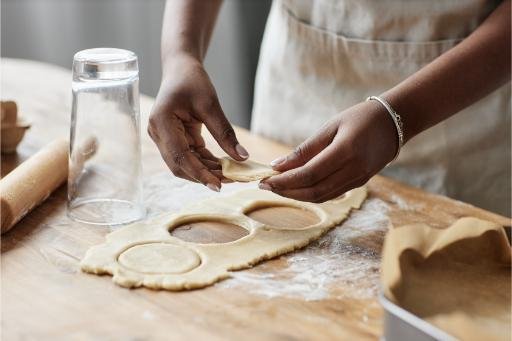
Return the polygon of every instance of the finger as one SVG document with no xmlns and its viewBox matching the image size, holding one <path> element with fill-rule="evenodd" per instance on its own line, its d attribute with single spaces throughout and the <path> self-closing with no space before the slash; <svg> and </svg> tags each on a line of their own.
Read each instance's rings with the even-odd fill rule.
<svg viewBox="0 0 512 341">
<path fill-rule="evenodd" d="M 213 170 L 221 170 L 221 164 L 218 162 L 213 161 L 199 157 L 199 159 L 208 169 Z"/>
<path fill-rule="evenodd" d="M 177 172 L 173 172 L 173 175 L 176 177 L 187 180 L 193 182 L 198 183 L 198 181 L 192 178 L 182 171 L 180 170 L 175 171 Z"/>
<path fill-rule="evenodd" d="M 216 162 L 218 162 L 218 158 L 213 155 L 209 150 L 205 148 L 205 144 L 204 140 L 200 134 L 200 128 L 199 126 L 198 132 L 192 131 L 187 131 L 186 136 L 187 140 L 189 144 L 195 153 L 196 152 L 202 158 L 210 160 Z M 195 128 L 192 130 L 196 130 Z"/>
<path fill-rule="evenodd" d="M 345 144 L 337 142 L 333 142 L 322 151 L 308 161 L 306 164 L 271 177 L 263 181 L 264 183 L 268 184 L 271 188 L 279 190 L 308 187 L 312 186 L 323 179 L 334 173 L 346 163 L 348 156 L 347 154 L 343 152 Z"/>
<path fill-rule="evenodd" d="M 180 170 L 190 177 L 196 180 L 214 190 L 220 190 L 221 184 L 219 179 L 209 172 L 208 168 L 191 152 L 186 136 L 184 127 L 181 120 L 174 115 L 170 115 L 168 120 L 163 123 L 167 132 L 166 134 L 161 134 L 159 143 L 157 145 L 164 160 L 173 173 L 175 174 Z"/>
<path fill-rule="evenodd" d="M 188 145 L 193 149 L 197 148 L 195 146 L 195 140 L 191 134 L 187 131 L 185 135 L 185 136 L 187 140 Z"/>
<path fill-rule="evenodd" d="M 328 122 L 316 133 L 305 141 L 295 148 L 293 152 L 285 156 L 275 159 L 270 163 L 274 170 L 282 172 L 304 165 L 311 159 L 325 148 L 332 142 L 337 131 L 337 125 L 333 122 Z"/>
<path fill-rule="evenodd" d="M 318 201 L 316 202 L 320 203 L 339 198 L 346 193 L 351 190 L 362 186 L 367 182 L 364 181 L 356 181 L 358 182 L 349 185 L 348 187 L 337 189 L 329 193 Z"/>
<path fill-rule="evenodd" d="M 220 191 L 221 184 L 220 179 L 212 173 L 210 169 L 202 163 L 196 155 L 189 150 L 183 153 L 183 157 L 182 168 L 188 175 L 202 183 L 204 185 L 216 191 Z"/>
<path fill-rule="evenodd" d="M 301 201 L 314 202 L 323 202 L 336 197 L 346 192 L 351 189 L 358 187 L 363 184 L 363 177 L 352 177 L 353 172 L 344 169 L 336 172 L 314 186 L 302 188 L 281 190 L 274 190 L 274 192 L 282 196 Z"/>
<path fill-rule="evenodd" d="M 363 176 L 359 176 L 361 177 L 355 178 L 351 181 L 345 186 L 337 187 L 335 186 L 329 191 L 322 196 L 321 196 L 314 202 L 319 203 L 326 202 L 326 201 L 338 198 L 345 194 L 347 192 L 355 188 L 363 186 L 368 180 Z"/>
<path fill-rule="evenodd" d="M 192 124 L 186 124 L 185 126 L 186 130 L 186 134 L 187 140 L 194 151 L 198 153 L 203 158 L 208 159 L 214 161 L 218 161 L 218 158 L 213 155 L 205 146 L 205 142 L 201 134 L 201 125 L 199 121 Z"/>
<path fill-rule="evenodd" d="M 204 159 L 207 159 L 215 162 L 219 162 L 219 159 L 216 157 L 207 149 L 205 147 L 199 148 L 196 147 L 195 151 Z"/>
<path fill-rule="evenodd" d="M 233 183 L 234 181 L 230 179 L 224 177 L 224 176 L 221 170 L 212 170 L 211 172 L 220 179 L 221 183 Z"/>
<path fill-rule="evenodd" d="M 193 122 L 185 123 L 184 125 L 186 130 L 187 142 L 188 140 L 190 146 L 194 149 L 198 149 L 206 147 L 205 146 L 205 142 L 201 135 L 201 127 L 202 123 L 201 122 L 194 119 L 194 121 Z"/>
<path fill-rule="evenodd" d="M 246 160 L 249 156 L 247 150 L 242 146 L 239 143 L 233 128 L 225 116 L 218 102 L 214 106 L 213 112 L 203 113 L 200 116 L 202 117 L 203 121 L 210 132 L 222 149 L 231 157 L 236 160 L 241 161 Z"/>
<path fill-rule="evenodd" d="M 151 117 L 153 118 L 153 122 L 151 122 L 152 119 L 150 118 L 150 123 L 148 126 L 148 132 L 150 136 L 154 141 L 164 161 L 174 176 L 180 178 L 193 182 L 198 182 L 189 176 L 185 173 L 170 160 L 163 155 L 168 152 L 165 147 L 161 141 L 160 135 L 158 131 L 155 127 L 161 126 L 160 122 L 154 120 L 154 117 L 159 117 L 156 115 L 152 115 L 158 110 L 160 110 L 158 106 L 158 100 Z M 166 131 L 164 129 L 164 134 Z"/>
<path fill-rule="evenodd" d="M 221 180 L 221 182 L 225 183 L 229 183 L 233 182 L 232 180 L 225 178 L 221 170 L 212 170 L 211 172 Z"/>
</svg>

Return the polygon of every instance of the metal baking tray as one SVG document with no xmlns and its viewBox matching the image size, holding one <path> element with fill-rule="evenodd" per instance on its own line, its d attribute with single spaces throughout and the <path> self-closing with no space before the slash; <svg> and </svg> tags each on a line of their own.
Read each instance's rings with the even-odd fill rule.
<svg viewBox="0 0 512 341">
<path fill-rule="evenodd" d="M 384 332 L 381 341 L 400 341 L 407 340 L 422 341 L 443 340 L 458 340 L 449 334 L 415 315 L 395 304 L 386 298 L 382 292 L 379 295 L 379 299 L 380 303 L 384 309 Z M 512 237 L 512 230 L 511 226 L 504 226 L 504 227 L 509 243 L 511 243 Z"/>
<path fill-rule="evenodd" d="M 457 339 L 413 314 L 395 304 L 389 300 L 381 293 L 379 296 L 380 303 L 384 309 L 384 333 L 381 340 L 386 341 L 407 341 L 411 340 L 418 341 L 447 340 L 451 341 Z"/>
</svg>

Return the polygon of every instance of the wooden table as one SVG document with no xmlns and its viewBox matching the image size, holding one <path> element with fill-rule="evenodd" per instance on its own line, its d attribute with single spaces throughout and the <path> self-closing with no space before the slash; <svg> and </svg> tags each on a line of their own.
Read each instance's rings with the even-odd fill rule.
<svg viewBox="0 0 512 341">
<path fill-rule="evenodd" d="M 429 194 L 377 175 L 369 183 L 369 198 L 361 210 L 318 242 L 303 250 L 265 263 L 240 273 L 246 281 L 232 280 L 201 290 L 177 293 L 144 289 L 128 290 L 114 285 L 108 275 L 100 277 L 81 273 L 78 264 L 89 246 L 102 242 L 107 229 L 72 222 L 65 215 L 66 190 L 64 185 L 44 203 L 22 220 L 13 230 L 2 236 L 1 257 L 2 336 L 7 340 L 78 339 L 111 340 L 206 339 L 210 340 L 223 339 L 375 339 L 382 333 L 381 309 L 377 301 L 378 265 L 383 238 L 389 222 L 395 226 L 416 222 L 425 222 L 440 228 L 447 226 L 459 217 L 471 215 L 509 225 L 509 219 L 445 197 Z M 19 147 L 18 155 L 2 156 L 2 176 L 51 140 L 67 136 L 70 112 L 70 74 L 68 70 L 36 62 L 3 59 L 2 64 L 2 98 L 17 100 L 22 115 L 32 122 L 32 127 Z M 143 153 L 145 177 L 154 182 L 146 191 L 158 192 L 160 181 L 163 189 L 171 177 L 154 144 L 143 134 Z M 238 136 L 256 160 L 266 162 L 289 151 L 288 147 L 257 137 L 242 129 L 237 129 Z M 345 269 L 320 269 L 326 264 L 321 256 L 336 257 L 337 249 L 342 257 L 334 259 L 352 267 L 350 272 Z M 328 283 L 321 283 L 314 277 L 310 288 L 299 287 L 309 284 L 293 271 L 304 271 L 315 276 L 326 276 Z M 141 96 L 141 110 L 146 118 L 152 104 L 152 98 Z M 270 295 L 260 288 L 269 284 L 282 285 Z M 287 293 L 286 284 L 301 285 L 291 288 Z M 321 288 L 323 295 L 313 296 Z M 208 139 L 213 150 L 220 152 Z M 354 231 L 347 237 L 344 231 Z M 325 253 L 328 247 L 334 253 Z"/>
</svg>

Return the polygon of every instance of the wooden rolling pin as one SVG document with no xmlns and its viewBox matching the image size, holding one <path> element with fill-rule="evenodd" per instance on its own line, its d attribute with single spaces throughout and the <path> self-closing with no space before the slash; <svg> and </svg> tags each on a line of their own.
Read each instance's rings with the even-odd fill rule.
<svg viewBox="0 0 512 341">
<path fill-rule="evenodd" d="M 3 234 L 9 230 L 24 216 L 44 200 L 67 179 L 68 173 L 68 154 L 69 142 L 64 139 L 53 141 L 20 165 L 0 180 L 1 212 L 1 233 Z M 84 160 L 93 155 L 97 147 L 95 138 L 89 138 L 81 147 L 82 153 L 76 153 L 79 155 L 84 155 Z M 82 161 L 79 165 L 83 165 Z M 80 171 L 76 169 L 72 171 Z"/>
</svg>

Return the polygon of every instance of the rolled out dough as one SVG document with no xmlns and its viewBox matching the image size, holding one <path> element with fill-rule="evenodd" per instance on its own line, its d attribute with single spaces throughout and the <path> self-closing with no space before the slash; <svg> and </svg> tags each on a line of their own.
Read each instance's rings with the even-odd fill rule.
<svg viewBox="0 0 512 341">
<path fill-rule="evenodd" d="M 124 287 L 144 287 L 177 291 L 205 287 L 230 276 L 231 271 L 247 268 L 257 263 L 303 247 L 343 221 L 352 209 L 360 207 L 367 196 L 366 188 L 362 187 L 348 192 L 344 197 L 320 204 L 301 202 L 281 197 L 271 192 L 257 189 L 244 190 L 222 198 L 209 199 L 184 209 L 181 213 L 164 215 L 151 221 L 132 224 L 108 234 L 104 243 L 90 248 L 81 263 L 81 269 L 86 272 L 96 274 L 111 274 L 115 283 Z M 172 229 L 181 225 L 198 221 L 218 221 L 237 225 L 248 230 L 249 234 L 233 242 L 213 244 L 202 244 L 184 241 L 169 234 Z M 253 211 L 258 207 L 287 206 L 310 211 L 318 216 L 318 221 L 310 226 L 289 228 L 264 224 L 248 217 L 245 213 Z"/>
<path fill-rule="evenodd" d="M 269 166 L 261 164 L 257 162 L 249 160 L 243 162 L 239 162 L 227 157 L 225 157 L 220 159 L 221 164 L 222 168 L 222 172 L 225 177 L 232 180 L 240 182 L 249 182 L 263 179 L 269 177 L 273 175 L 279 174 L 279 172 L 274 170 Z"/>
<path fill-rule="evenodd" d="M 503 228 L 494 223 L 470 217 L 460 219 L 446 229 L 436 229 L 423 224 L 408 225 L 390 230 L 384 244 L 381 276 L 385 295 L 396 304 L 454 336 L 462 340 L 511 340 L 511 250 Z"/>
</svg>

